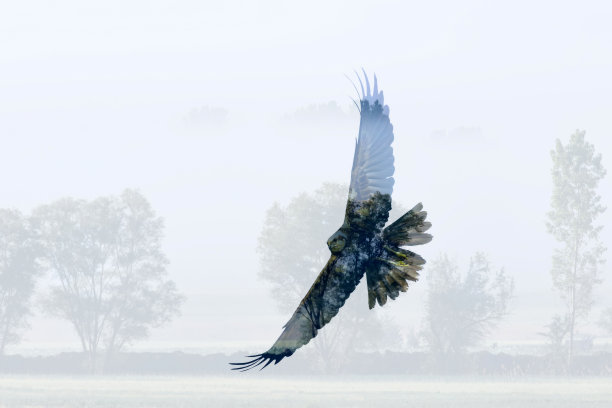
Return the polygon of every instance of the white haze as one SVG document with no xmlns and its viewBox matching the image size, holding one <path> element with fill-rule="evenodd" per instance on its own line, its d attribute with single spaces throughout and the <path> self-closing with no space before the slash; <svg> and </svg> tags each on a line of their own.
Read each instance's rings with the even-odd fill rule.
<svg viewBox="0 0 612 408">
<path fill-rule="evenodd" d="M 603 156 L 603 165 L 612 172 L 612 52 L 612 7 L 606 2 L 271 2 L 132 1 L 64 2 L 4 2 L 0 6 L 0 162 L 0 206 L 27 211 L 65 196 L 91 199 L 136 187 L 147 197 L 166 225 L 164 248 L 170 260 L 170 276 L 188 298 L 180 318 L 133 347 L 260 352 L 277 337 L 288 316 L 277 311 L 266 284 L 258 279 L 257 239 L 267 210 L 275 201 L 286 204 L 299 193 L 313 191 L 325 181 L 348 183 L 358 119 L 351 105 L 356 93 L 344 75 L 362 67 L 378 76 L 395 130 L 395 200 L 408 207 L 422 200 L 433 224 L 434 241 L 418 251 L 428 260 L 446 251 L 464 265 L 475 251 L 486 251 L 495 267 L 504 267 L 517 283 L 512 311 L 487 342 L 526 342 L 542 340 L 538 334 L 561 306 L 553 293 L 549 271 L 554 241 L 544 228 L 551 195 L 550 156 L 556 137 L 565 141 L 577 129 L 586 129 L 586 137 Z M 22 344 L 10 347 L 8 353 L 43 347 L 65 350 L 78 346 L 76 337 L 66 322 L 47 318 L 39 309 Z M 425 278 L 383 311 L 407 331 L 419 329 L 426 286 Z M 346 114 L 337 120 L 290 120 L 302 108 L 335 102 Z M 597 289 L 593 323 L 602 308 L 612 306 L 610 266 L 605 267 L 603 285 Z M 601 217 L 603 244 L 612 249 L 612 209 Z M 604 205 L 611 207 L 612 187 L 609 175 L 599 188 Z M 586 332 L 599 335 L 597 325 L 585 327 Z"/>
</svg>

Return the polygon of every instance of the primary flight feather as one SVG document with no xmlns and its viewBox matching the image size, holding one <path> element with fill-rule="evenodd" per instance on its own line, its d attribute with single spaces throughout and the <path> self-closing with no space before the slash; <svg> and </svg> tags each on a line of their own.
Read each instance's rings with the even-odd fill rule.
<svg viewBox="0 0 612 408">
<path fill-rule="evenodd" d="M 292 355 L 296 350 L 309 342 L 338 312 L 365 273 L 368 287 L 368 301 L 370 310 L 377 304 L 383 306 L 389 298 L 394 299 L 408 288 L 407 281 L 416 281 L 425 259 L 402 247 L 423 244 L 431 241 L 432 235 L 425 233 L 432 225 L 425 221 L 426 215 L 420 203 L 384 229 L 391 206 L 391 196 L 394 184 L 393 127 L 389 119 L 389 109 L 384 103 L 383 92 L 378 89 L 377 79 L 374 74 L 373 90 L 364 71 L 365 90 L 361 78 L 357 75 L 360 85 L 360 124 L 351 173 L 351 179 L 344 223 L 327 241 L 331 254 L 327 263 L 285 326 L 283 332 L 270 349 L 263 353 L 250 356 L 251 360 L 240 363 L 229 363 L 236 366 L 232 370 L 248 370 L 261 365 L 263 369 L 272 362 L 276 364 L 284 358 Z"/>
</svg>

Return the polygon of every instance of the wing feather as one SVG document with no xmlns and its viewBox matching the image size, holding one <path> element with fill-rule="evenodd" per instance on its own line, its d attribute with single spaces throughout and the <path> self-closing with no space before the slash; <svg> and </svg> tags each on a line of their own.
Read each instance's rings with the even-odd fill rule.
<svg viewBox="0 0 612 408">
<path fill-rule="evenodd" d="M 339 256 L 333 255 L 320 273 L 308 292 L 299 305 L 288 322 L 283 326 L 284 330 L 270 349 L 264 353 L 252 356 L 255 359 L 242 363 L 229 363 L 236 366 L 232 370 L 249 370 L 266 362 L 262 369 L 269 365 L 272 361 L 276 364 L 284 358 L 290 356 L 299 348 L 305 345 L 317 335 L 318 331 L 333 319 L 358 284 L 364 272 L 356 270 L 354 257 L 358 254 L 348 254 Z"/>
<path fill-rule="evenodd" d="M 394 140 L 393 127 L 389 119 L 388 108 L 384 103 L 383 92 L 378 90 L 376 75 L 374 79 L 374 92 L 370 94 L 370 87 L 367 85 L 367 93 L 362 90 L 360 127 L 355 149 L 351 178 L 349 197 L 354 200 L 365 201 L 373 194 L 377 192 L 391 195 L 394 183 L 394 159 L 391 144 Z M 370 83 L 366 75 L 365 76 L 366 85 Z"/>
</svg>

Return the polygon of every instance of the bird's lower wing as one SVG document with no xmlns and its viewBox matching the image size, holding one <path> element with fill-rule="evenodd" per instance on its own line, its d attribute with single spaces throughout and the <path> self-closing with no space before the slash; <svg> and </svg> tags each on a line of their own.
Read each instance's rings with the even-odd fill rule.
<svg viewBox="0 0 612 408">
<path fill-rule="evenodd" d="M 299 348 L 307 343 L 316 336 L 318 330 L 309 317 L 296 311 L 288 323 L 284 326 L 284 330 L 279 338 L 269 350 L 263 353 L 249 356 L 252 360 L 240 363 L 229 363 L 236 366 L 231 370 L 240 370 L 245 371 L 264 364 L 261 369 L 266 367 L 273 362 L 276 364 L 284 358 L 290 356 Z"/>
<path fill-rule="evenodd" d="M 340 256 L 332 255 L 330 259 L 286 325 L 281 335 L 269 350 L 260 354 L 249 356 L 253 359 L 242 363 L 229 363 L 236 366 L 232 370 L 248 370 L 263 364 L 262 369 L 274 361 L 275 365 L 284 358 L 290 356 L 299 348 L 305 345 L 317 335 L 318 331 L 334 317 L 358 284 L 364 272 L 357 267 L 356 261 L 358 254 L 347 253 Z"/>
</svg>

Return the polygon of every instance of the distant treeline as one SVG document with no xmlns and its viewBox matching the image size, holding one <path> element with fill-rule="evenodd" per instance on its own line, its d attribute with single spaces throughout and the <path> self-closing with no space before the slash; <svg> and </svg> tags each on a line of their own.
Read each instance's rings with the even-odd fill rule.
<svg viewBox="0 0 612 408">
<path fill-rule="evenodd" d="M 313 363 L 310 357 L 297 355 L 282 365 L 269 367 L 257 375 L 301 375 L 327 374 L 358 375 L 494 375 L 511 376 L 534 375 L 567 375 L 563 362 L 552 356 L 514 355 L 498 353 L 483 352 L 444 356 L 427 353 L 387 352 L 381 353 L 355 353 L 339 367 L 330 370 Z M 234 361 L 241 361 L 243 354 L 226 355 L 222 354 L 201 355 L 178 352 L 171 353 L 121 353 L 104 367 L 104 375 L 130 374 L 138 375 L 250 375 L 244 373 L 232 372 L 228 363 Z M 85 353 L 62 353 L 54 356 L 36 357 L 25 357 L 18 355 L 10 355 L 0 356 L 0 374 L 19 374 L 68 375 L 91 374 L 89 367 L 89 356 Z M 612 375 L 612 353 L 604 352 L 591 355 L 577 355 L 573 362 L 572 375 L 582 376 L 599 375 Z"/>
</svg>

